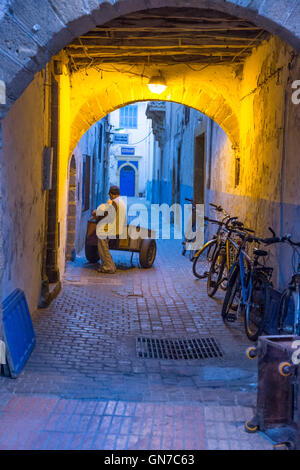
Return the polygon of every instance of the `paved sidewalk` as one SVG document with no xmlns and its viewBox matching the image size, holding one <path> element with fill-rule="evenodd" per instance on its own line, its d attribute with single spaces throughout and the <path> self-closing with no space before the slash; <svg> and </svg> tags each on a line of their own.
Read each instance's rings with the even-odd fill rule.
<svg viewBox="0 0 300 470">
<path fill-rule="evenodd" d="M 84 258 L 78 257 L 74 263 L 68 263 L 62 291 L 50 307 L 33 313 L 34 326 L 37 336 L 37 345 L 23 371 L 15 381 L 0 376 L 0 449 L 190 449 L 272 449 L 272 443 L 263 434 L 247 434 L 244 430 L 244 422 L 253 416 L 256 399 L 256 362 L 246 359 L 245 350 L 250 344 L 245 335 L 242 322 L 225 327 L 220 314 L 223 292 L 214 299 L 207 298 L 205 282 L 195 280 L 191 271 L 191 262 L 180 255 L 180 241 L 158 241 L 158 257 L 152 269 L 146 270 L 138 268 L 137 257 L 130 266 L 130 253 L 113 252 L 118 269 L 117 275 L 98 274 L 95 266 L 88 264 Z M 135 339 L 140 336 L 163 339 L 213 337 L 222 351 L 222 357 L 190 360 L 150 359 L 138 357 Z"/>
<path fill-rule="evenodd" d="M 249 436 L 244 430 L 244 421 L 253 415 L 251 408 L 238 406 L 206 406 L 198 404 L 161 403 L 91 400 L 67 400 L 56 397 L 20 396 L 7 398 L 7 403 L 1 405 L 0 412 L 1 425 L 0 434 L 0 450 L 7 450 L 100 450 L 239 450 L 272 449 L 272 444 L 259 434 Z"/>
</svg>

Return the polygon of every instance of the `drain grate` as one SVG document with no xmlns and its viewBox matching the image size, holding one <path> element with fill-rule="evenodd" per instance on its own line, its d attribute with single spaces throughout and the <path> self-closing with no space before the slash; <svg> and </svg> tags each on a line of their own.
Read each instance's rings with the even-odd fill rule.
<svg viewBox="0 0 300 470">
<path fill-rule="evenodd" d="M 162 339 L 146 337 L 136 337 L 136 348 L 137 356 L 141 358 L 176 360 L 205 359 L 222 357 L 223 354 L 215 339 L 212 337 L 185 339 Z"/>
</svg>

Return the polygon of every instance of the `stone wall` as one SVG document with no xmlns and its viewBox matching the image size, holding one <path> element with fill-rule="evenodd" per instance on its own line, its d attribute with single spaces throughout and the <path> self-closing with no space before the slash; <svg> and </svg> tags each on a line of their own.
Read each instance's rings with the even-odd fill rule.
<svg viewBox="0 0 300 470">
<path fill-rule="evenodd" d="M 193 199 L 194 193 L 193 185 L 194 175 L 195 140 L 198 135 L 205 132 L 206 124 L 206 119 L 201 113 L 194 109 L 185 107 L 179 104 L 165 102 L 165 130 L 164 145 L 161 152 L 156 150 L 155 155 L 155 165 L 156 171 L 153 178 L 153 186 L 157 188 L 157 195 L 156 202 L 171 204 L 175 202 L 179 203 L 183 205 L 187 203 L 185 198 Z M 160 172 L 156 173 L 159 168 Z M 178 160 L 180 157 L 180 164 Z M 157 179 L 159 174 L 159 180 Z"/>
<path fill-rule="evenodd" d="M 229 137 L 230 143 L 216 126 L 213 130 L 211 169 L 207 200 L 218 199 L 230 211 L 238 215 L 265 236 L 269 224 L 282 233 L 289 230 L 298 235 L 297 219 L 299 214 L 299 163 L 297 159 L 299 144 L 299 108 L 291 103 L 291 80 L 300 78 L 299 58 L 292 59 L 293 50 L 277 38 L 273 37 L 253 53 L 246 63 L 244 70 L 233 66 L 208 67 L 202 71 L 193 71 L 184 66 L 165 67 L 162 71 L 169 86 L 160 99 L 192 106 L 216 120 Z M 83 9 L 81 0 L 72 3 L 51 1 L 44 4 L 38 10 L 33 1 L 11 1 L 12 10 L 5 8 L 0 11 L 0 56 L 1 64 L 0 79 L 6 82 L 8 107 L 19 97 L 2 122 L 3 140 L 1 181 L 3 198 L 4 263 L 3 298 L 16 287 L 24 288 L 31 306 L 36 306 L 40 288 L 45 207 L 45 196 L 41 188 L 42 152 L 48 142 L 47 109 L 43 73 L 38 72 L 51 56 L 75 36 L 92 28 L 96 21 L 103 22 L 128 10 L 146 7 L 146 3 L 119 1 L 108 7 L 107 16 L 97 16 L 95 4 L 92 17 Z M 145 69 L 145 76 L 141 77 L 143 67 L 135 71 L 137 76 L 130 75 L 120 66 L 119 71 L 102 73 L 91 67 L 88 71 L 69 75 L 65 65 L 62 74 L 57 77 L 59 92 L 58 224 L 60 228 L 59 269 L 62 275 L 65 267 L 66 228 L 68 191 L 68 165 L 70 157 L 80 138 L 93 124 L 110 112 L 126 104 L 142 100 L 154 100 L 147 87 L 147 74 L 151 75 L 154 70 L 150 67 Z M 285 0 L 275 3 L 287 7 L 277 11 L 278 23 L 284 24 L 288 21 L 294 38 L 298 33 L 296 20 L 300 5 L 288 6 Z M 224 2 L 215 0 L 212 5 L 223 10 L 234 3 L 257 10 L 251 0 Z M 235 163 L 237 156 L 240 160 L 240 182 L 236 186 Z M 151 0 L 147 6 L 164 6 L 175 2 L 158 2 Z M 42 28 L 35 33 L 31 30 L 36 23 Z M 285 263 L 284 251 L 276 254 Z M 275 22 L 276 10 L 268 9 Z M 267 0 L 261 12 L 267 15 Z M 58 59 L 65 61 L 64 54 L 59 54 Z M 51 39 L 47 43 L 47 26 Z M 16 43 L 25 45 L 17 50 Z M 278 280 L 286 274 L 278 273 Z M 18 32 L 14 39 L 14 27 Z M 12 50 L 4 52 L 9 45 Z M 21 94 L 30 81 L 30 86 Z M 198 5 L 208 3 L 197 1 Z M 1 108 L 3 114 L 8 108 Z"/>
<path fill-rule="evenodd" d="M 272 38 L 269 42 L 264 43 L 246 62 L 241 83 L 241 102 L 240 121 L 241 135 L 239 152 L 232 149 L 229 140 L 221 129 L 215 124 L 213 132 L 213 141 L 211 184 L 207 194 L 207 200 L 222 203 L 230 213 L 239 216 L 261 236 L 269 236 L 268 226 L 272 226 L 278 234 L 292 233 L 295 239 L 300 239 L 299 210 L 300 191 L 299 187 L 300 165 L 297 150 L 300 145 L 299 121 L 300 109 L 291 102 L 292 82 L 300 77 L 300 62 L 289 47 L 276 38 Z M 271 251 L 270 263 L 276 267 L 275 280 L 277 286 L 283 286 L 291 273 L 290 247 L 274 247 Z M 235 185 L 235 159 L 240 158 L 240 184 Z M 279 262 L 281 267 L 277 269 Z"/>
<path fill-rule="evenodd" d="M 80 140 L 74 150 L 73 154 L 76 160 L 76 234 L 75 249 L 77 254 L 81 252 L 84 248 L 87 224 L 92 212 L 100 203 L 103 196 L 103 192 L 107 193 L 107 187 L 105 192 L 102 184 L 106 181 L 104 174 L 106 170 L 104 166 L 104 148 L 100 149 L 100 132 L 103 132 L 104 123 L 96 123 Z M 89 207 L 84 209 L 82 188 L 83 184 L 83 162 L 86 157 L 90 157 L 90 176 Z M 101 158 L 99 153 L 102 153 Z"/>
<path fill-rule="evenodd" d="M 3 242 L 4 268 L 2 287 L 2 299 L 6 298 L 15 288 L 21 288 L 25 292 L 30 309 L 36 309 L 41 287 L 43 249 L 44 245 L 45 207 L 45 193 L 42 188 L 42 159 L 43 151 L 48 139 L 48 126 L 46 121 L 47 111 L 47 99 L 44 85 L 45 73 L 39 73 L 20 99 L 16 103 L 2 122 L 3 143 L 1 167 L 1 183 L 2 203 L 1 207 Z"/>
</svg>

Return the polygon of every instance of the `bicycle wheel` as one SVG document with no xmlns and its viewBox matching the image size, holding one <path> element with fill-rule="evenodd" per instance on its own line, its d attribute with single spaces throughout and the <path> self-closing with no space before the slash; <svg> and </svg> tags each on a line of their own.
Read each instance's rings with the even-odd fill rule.
<svg viewBox="0 0 300 470">
<path fill-rule="evenodd" d="M 228 272 L 227 263 L 225 263 L 223 275 L 223 279 L 220 285 L 220 286 L 223 291 L 227 291 L 228 286 L 229 276 Z"/>
<path fill-rule="evenodd" d="M 195 253 L 196 255 L 196 250 L 189 250 L 189 260 L 192 262 L 194 259 Z"/>
<path fill-rule="evenodd" d="M 296 310 L 295 301 L 293 293 L 290 289 L 285 289 L 282 294 L 280 301 L 278 317 L 278 334 L 298 334 L 299 332 L 294 331 L 294 317 Z"/>
<path fill-rule="evenodd" d="M 220 286 L 222 290 L 227 291 L 230 274 L 231 271 L 236 261 L 237 255 L 237 250 L 229 241 L 226 247 L 226 261 L 224 269 L 223 281 L 222 281 Z M 227 262 L 227 258 L 228 256 L 228 260 Z"/>
<path fill-rule="evenodd" d="M 256 341 L 257 339 L 262 333 L 264 329 L 266 317 L 266 309 L 268 302 L 267 296 L 268 288 L 270 284 L 268 280 L 262 272 L 258 272 L 254 274 L 252 282 L 252 289 L 249 296 L 246 307 L 245 312 L 245 330 L 248 338 L 252 341 Z"/>
<path fill-rule="evenodd" d="M 226 260 L 226 255 L 225 250 L 222 248 L 216 252 L 212 261 L 207 279 L 207 290 L 208 296 L 212 297 L 217 291 L 223 279 L 223 273 L 225 268 Z"/>
<path fill-rule="evenodd" d="M 224 321 L 233 321 L 236 319 L 236 315 L 229 312 L 232 310 L 236 311 L 237 309 L 241 285 L 240 276 L 240 269 L 237 263 L 233 268 L 230 276 L 228 282 L 228 284 L 222 308 L 222 317 Z"/>
<path fill-rule="evenodd" d="M 207 277 L 210 269 L 211 258 L 211 254 L 214 249 L 216 244 L 216 240 L 212 240 L 203 246 L 194 256 L 193 269 L 193 273 L 197 278 L 202 279 Z"/>
</svg>

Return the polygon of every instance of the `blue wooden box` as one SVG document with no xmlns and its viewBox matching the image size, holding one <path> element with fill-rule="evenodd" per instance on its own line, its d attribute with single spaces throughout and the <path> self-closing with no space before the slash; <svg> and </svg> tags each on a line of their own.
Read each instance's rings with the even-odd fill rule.
<svg viewBox="0 0 300 470">
<path fill-rule="evenodd" d="M 18 288 L 3 301 L 3 322 L 4 340 L 6 347 L 6 356 L 7 364 L 4 370 L 9 373 L 9 377 L 16 378 L 23 368 L 36 344 L 36 337 L 33 326 L 31 317 L 25 295 L 23 291 Z"/>
</svg>

